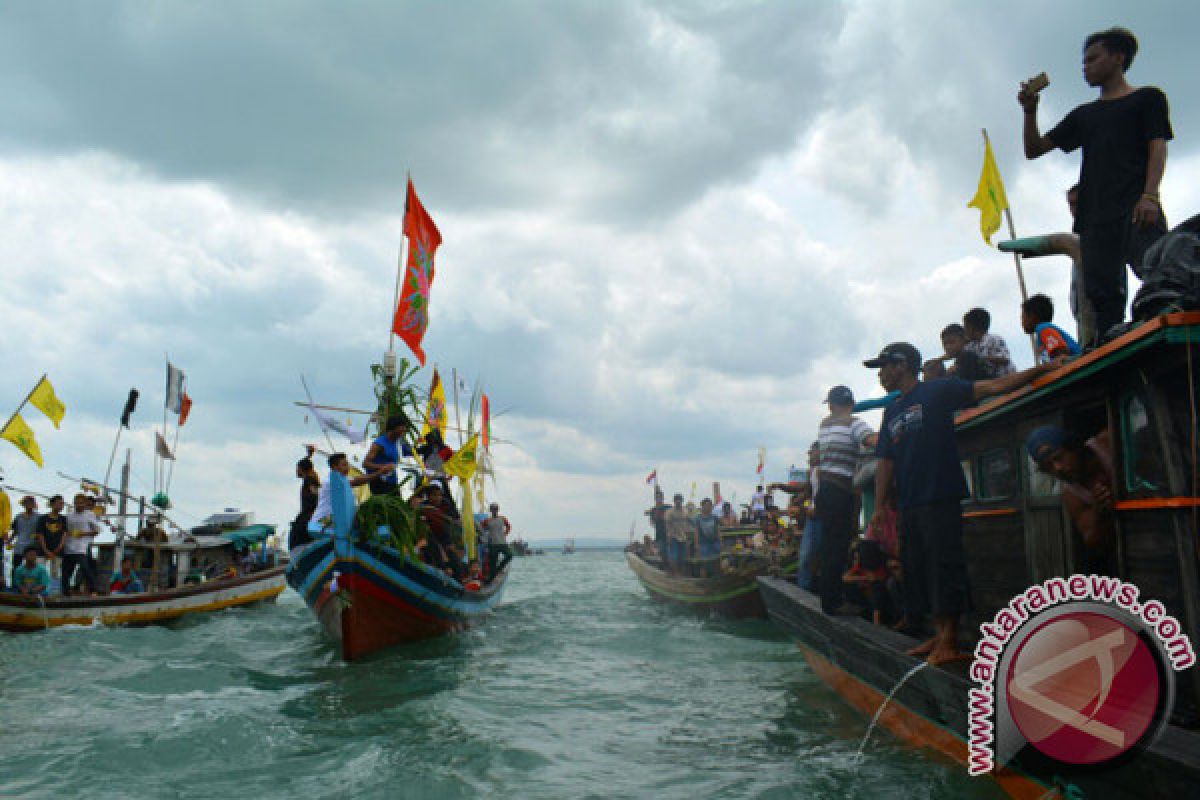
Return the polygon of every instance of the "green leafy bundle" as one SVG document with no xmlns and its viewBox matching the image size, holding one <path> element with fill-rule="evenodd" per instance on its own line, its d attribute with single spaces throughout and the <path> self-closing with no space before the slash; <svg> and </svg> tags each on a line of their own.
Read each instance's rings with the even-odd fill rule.
<svg viewBox="0 0 1200 800">
<path fill-rule="evenodd" d="M 426 536 L 428 531 L 424 521 L 414 508 L 398 494 L 373 495 L 357 508 L 354 527 L 358 530 L 360 541 L 388 546 L 404 554 L 413 552 L 418 541 Z M 385 537 L 379 530 L 381 526 L 386 526 L 390 534 Z"/>
</svg>

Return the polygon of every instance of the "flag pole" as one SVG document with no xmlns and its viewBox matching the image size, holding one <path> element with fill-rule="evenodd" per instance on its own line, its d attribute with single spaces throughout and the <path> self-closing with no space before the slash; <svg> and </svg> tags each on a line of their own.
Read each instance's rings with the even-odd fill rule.
<svg viewBox="0 0 1200 800">
<path fill-rule="evenodd" d="M 109 461 L 106 470 L 104 482 L 107 487 L 115 459 L 115 457 L 121 436 L 121 431 L 123 427 L 119 421 L 117 431 Z"/>
<path fill-rule="evenodd" d="M 1 429 L 0 427 L 0 432 L 5 431 L 12 422 L 28 403 L 32 395 L 46 378 L 48 373 L 43 373 L 43 375 L 35 385 L 29 392 Z"/>
<path fill-rule="evenodd" d="M 1014 250 L 1013 255 L 1022 303 L 1028 300 L 1028 294 L 1023 269 L 1023 265 L 1020 253 Z M 1016 240 L 1015 227 L 1010 207 L 1012 203 L 1005 203 L 1004 214 L 1011 239 Z M 1037 353 L 1036 337 L 1031 333 L 1030 341 L 1036 363 Z M 990 147 L 990 140 L 987 130 L 983 127 L 982 134 L 986 147 Z"/>
<path fill-rule="evenodd" d="M 456 368 L 452 366 L 453 396 L 454 400 L 456 423 L 456 428 L 458 428 L 460 450 L 464 442 L 459 408 L 458 381 Z"/>
<path fill-rule="evenodd" d="M 314 406 L 313 397 L 302 372 L 300 375 L 300 379 L 305 392 L 308 398 L 310 406 Z M 336 452 L 336 449 L 328 432 L 320 423 L 318 419 L 318 426 L 322 431 L 325 436 L 330 447 L 330 453 Z"/>
</svg>

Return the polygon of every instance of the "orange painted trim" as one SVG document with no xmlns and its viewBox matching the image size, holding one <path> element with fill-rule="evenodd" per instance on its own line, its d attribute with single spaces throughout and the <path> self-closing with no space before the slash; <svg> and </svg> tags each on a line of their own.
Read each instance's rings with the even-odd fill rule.
<svg viewBox="0 0 1200 800">
<path fill-rule="evenodd" d="M 893 700 L 880 715 L 879 724 L 904 741 L 917 746 L 937 750 L 965 767 L 967 763 L 967 746 L 965 741 L 949 730 L 934 723 Z M 873 717 L 885 698 L 881 693 L 834 664 L 816 652 L 801 644 L 800 649 L 814 672 L 852 706 L 869 717 Z M 989 775 L 1011 797 L 1021 800 L 1042 800 L 1051 789 L 1031 777 L 1000 766 Z"/>
<path fill-rule="evenodd" d="M 1146 323 L 1105 345 L 1072 361 L 1061 368 L 1038 378 L 1028 385 L 988 403 L 962 412 L 955 419 L 956 425 L 961 425 L 985 413 L 991 413 L 1006 404 L 1024 395 L 1055 382 L 1086 366 L 1105 358 L 1119 350 L 1164 328 L 1200 324 L 1200 312 L 1179 312 L 1160 316 Z"/>
<path fill-rule="evenodd" d="M 274 599 L 286 589 L 286 586 L 271 587 L 248 594 L 195 606 L 154 611 L 117 611 L 98 609 L 97 613 L 84 616 L 40 617 L 40 608 L 17 615 L 0 613 L 0 623 L 12 625 L 25 624 L 31 620 L 34 624 L 26 626 L 28 630 L 42 630 L 48 627 L 58 627 L 67 625 L 88 626 L 98 623 L 107 626 L 114 626 L 160 622 L 171 620 L 194 613 L 212 612 Z"/>
<path fill-rule="evenodd" d="M 964 519 L 989 517 L 1009 516 L 1019 514 L 1018 509 L 1010 507 L 985 509 L 963 512 L 962 516 Z"/>
<path fill-rule="evenodd" d="M 1121 501 L 1114 504 L 1114 509 L 1120 511 L 1130 511 L 1164 509 L 1175 509 L 1200 507 L 1200 498 L 1190 497 L 1166 497 L 1162 498 L 1145 498 Z"/>
</svg>

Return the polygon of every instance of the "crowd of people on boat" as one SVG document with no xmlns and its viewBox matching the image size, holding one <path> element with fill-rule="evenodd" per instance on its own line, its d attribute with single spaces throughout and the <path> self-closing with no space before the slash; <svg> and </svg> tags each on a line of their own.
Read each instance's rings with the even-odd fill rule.
<svg viewBox="0 0 1200 800">
<path fill-rule="evenodd" d="M 41 513 L 36 495 L 25 495 L 20 501 L 21 512 L 14 516 L 8 531 L 0 532 L 0 546 L 12 551 L 11 568 L 6 572 L 0 568 L 0 591 L 33 596 L 92 597 L 111 594 L 144 593 L 151 582 L 147 576 L 161 573 L 163 585 L 171 586 L 250 574 L 272 566 L 272 546 L 268 541 L 258 545 L 231 544 L 226 551 L 198 552 L 181 582 L 175 558 L 156 547 L 172 542 L 160 514 L 146 515 L 133 538 L 107 556 L 113 572 L 105 580 L 97 556 L 97 537 L 113 533 L 106 511 L 105 496 L 92 492 L 81 492 L 73 496 L 71 510 L 66 510 L 65 498 L 58 494 L 45 499 L 48 507 Z M 193 537 L 182 531 L 176 531 L 176 541 L 196 541 Z"/>
<path fill-rule="evenodd" d="M 655 485 L 655 505 L 646 512 L 655 531 L 653 538 L 649 534 L 630 548 L 644 558 L 657 561 L 669 572 L 681 575 L 710 577 L 737 570 L 748 561 L 765 557 L 777 562 L 794 553 L 799 539 L 799 522 L 805 514 L 804 501 L 798 498 L 785 510 L 775 506 L 771 492 L 775 485 L 764 491 L 762 486 L 757 487 L 753 500 L 736 513 L 731 502 L 714 503 L 710 497 L 704 497 L 698 505 L 692 501 L 685 502 L 682 494 L 674 494 L 671 504 L 666 503 L 662 489 Z"/>
<path fill-rule="evenodd" d="M 325 459 L 329 470 L 345 476 L 351 487 L 367 486 L 372 496 L 399 494 L 407 482 L 401 482 L 399 472 L 407 472 L 414 487 L 406 499 L 423 520 L 425 533 L 415 545 L 415 554 L 426 565 L 461 583 L 466 590 L 477 590 L 503 572 L 514 555 L 508 540 L 512 527 L 495 502 L 491 503 L 486 514 L 476 514 L 474 520 L 476 551 L 472 556 L 464 539 L 462 515 L 451 492 L 449 477 L 441 468 L 454 456 L 455 451 L 446 445 L 439 431 L 434 428 L 422 436 L 415 448 L 408 443 L 412 433 L 411 421 L 397 414 L 385 422 L 383 431 L 371 444 L 362 461 L 362 470 L 353 469 L 346 453 L 333 453 Z M 333 505 L 330 481 L 322 481 L 313 463 L 315 448 L 310 446 L 308 455 L 296 463 L 296 475 L 300 482 L 300 511 L 291 526 L 289 549 L 294 551 L 321 537 L 330 535 L 333 529 Z"/>
<path fill-rule="evenodd" d="M 132 559 L 127 556 L 106 583 L 100 579 L 92 544 L 97 536 L 107 531 L 105 508 L 101 498 L 89 493 L 78 493 L 73 498 L 71 511 L 66 511 L 65 499 L 60 495 L 48 497 L 46 512 L 39 513 L 38 498 L 28 494 L 19 501 L 22 511 L 14 516 L 9 530 L 0 535 L 0 541 L 12 551 L 12 566 L 7 577 L 7 590 L 19 594 L 41 596 L 78 594 L 92 596 L 102 593 L 143 591 L 141 580 L 132 569 Z M 0 587 L 5 587 L 5 576 L 0 573 Z"/>
<path fill-rule="evenodd" d="M 1019 304 L 1020 325 L 1033 341 L 1035 367 L 1018 371 L 1007 343 L 991 330 L 992 316 L 985 308 L 972 308 L 940 331 L 943 353 L 926 361 L 908 341 L 889 344 L 863 365 L 876 370 L 886 396 L 857 405 L 849 387 L 833 386 L 824 399 L 829 408 L 811 448 L 808 483 L 773 486 L 812 500 L 800 539 L 798 583 L 817 594 L 825 614 L 859 613 L 917 635 L 932 617 L 934 635 L 910 651 L 936 664 L 959 659 L 958 622 L 968 600 L 961 503 L 969 494 L 954 435 L 954 414 L 993 397 L 1011 392 L 1126 332 L 1127 266 L 1144 279 L 1146 251 L 1168 230 L 1158 196 L 1171 132 L 1166 96 L 1158 88 L 1132 88 L 1124 78 L 1138 50 L 1133 33 L 1117 28 L 1090 35 L 1084 45 L 1084 77 L 1101 97 L 1074 110 L 1045 135 L 1037 127 L 1038 87 L 1023 82 L 1017 98 L 1024 114 L 1025 155 L 1032 160 L 1052 150 L 1084 150 L 1079 182 L 1066 193 L 1075 224 L 1073 234 L 1010 242 L 1003 248 L 1032 255 L 1064 251 L 1073 259 L 1070 306 L 1076 321 L 1075 337 L 1054 322 L 1055 304 L 1049 296 L 1037 293 Z M 1060 482 L 1062 507 L 1082 537 L 1086 569 L 1111 574 L 1113 551 L 1113 458 L 1108 430 L 1072 431 L 1049 425 L 1033 431 L 1024 444 L 1031 463 Z M 656 546 L 669 565 L 684 557 L 684 539 L 690 535 L 699 554 L 702 527 L 686 519 L 677 495 L 674 509 L 654 509 L 656 530 L 666 529 Z M 882 425 L 877 433 L 854 412 L 883 408 Z M 760 486 L 748 514 L 755 520 L 768 506 Z"/>
</svg>

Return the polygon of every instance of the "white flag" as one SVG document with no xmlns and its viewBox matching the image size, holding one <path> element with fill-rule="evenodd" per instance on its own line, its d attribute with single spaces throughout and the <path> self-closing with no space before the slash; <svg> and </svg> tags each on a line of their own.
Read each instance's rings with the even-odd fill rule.
<svg viewBox="0 0 1200 800">
<path fill-rule="evenodd" d="M 171 451 L 165 439 L 160 432 L 156 432 L 156 452 L 159 457 L 166 460 L 175 460 L 175 457 Z"/>
<path fill-rule="evenodd" d="M 343 436 L 355 445 L 364 442 L 367 437 L 367 431 L 370 421 L 369 414 L 362 431 L 356 431 L 348 424 L 331 416 L 322 413 L 310 402 L 307 407 L 324 432 L 333 431 Z"/>
<path fill-rule="evenodd" d="M 167 367 L 166 396 L 166 409 L 176 414 L 180 413 L 182 409 L 182 400 L 184 392 L 184 386 L 185 376 L 182 370 L 178 369 L 168 362 Z"/>
</svg>

